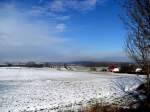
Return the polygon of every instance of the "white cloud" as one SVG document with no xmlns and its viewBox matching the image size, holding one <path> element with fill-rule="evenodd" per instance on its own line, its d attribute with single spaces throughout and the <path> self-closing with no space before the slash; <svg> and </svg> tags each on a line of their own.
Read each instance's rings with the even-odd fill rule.
<svg viewBox="0 0 150 112">
<path fill-rule="evenodd" d="M 17 49 L 19 47 L 23 49 L 28 48 L 35 49 L 41 47 L 56 47 L 60 46 L 66 42 L 67 42 L 67 40 L 66 38 L 58 37 L 54 35 L 51 27 L 47 26 L 44 26 L 47 24 L 43 23 L 30 23 L 22 21 L 11 19 L 13 18 L 10 18 L 6 19 L 1 19 L 0 28 L 1 35 L 0 39 L 4 41 L 0 41 L 0 45 L 1 51 L 4 47 L 6 49 L 4 50 L 14 49 L 12 48 Z M 55 28 L 54 31 L 55 33 Z M 49 32 L 50 31 L 52 32 Z"/>
<path fill-rule="evenodd" d="M 33 8 L 33 13 L 43 14 L 53 12 L 55 13 L 69 11 L 69 10 L 82 11 L 86 11 L 91 10 L 97 6 L 97 5 L 101 4 L 106 0 L 56 0 L 50 1 L 52 0 L 46 1 L 44 3 L 44 0 L 39 3 L 43 2 L 41 3 L 45 4 L 41 6 L 37 5 L 39 6 L 35 5 Z"/>
<path fill-rule="evenodd" d="M 99 0 L 84 0 L 82 1 L 78 0 L 54 0 L 54 1 L 50 3 L 50 7 L 52 11 L 60 12 L 69 10 L 70 9 L 79 11 L 82 10 L 89 10 L 93 8 L 97 5 L 98 1 L 101 1 Z"/>
<path fill-rule="evenodd" d="M 54 0 L 54 1 L 50 3 L 50 7 L 51 11 L 57 11 L 55 12 L 60 11 L 65 11 L 65 10 L 64 6 L 63 1 L 59 0 Z"/>
<path fill-rule="evenodd" d="M 61 32 L 65 31 L 66 27 L 67 26 L 63 23 L 59 23 L 61 24 L 57 24 L 56 29 L 59 31 L 57 32 Z"/>
<path fill-rule="evenodd" d="M 50 20 L 49 22 L 47 21 L 38 20 L 30 21 L 31 19 L 35 19 L 30 15 L 27 14 L 29 13 L 23 13 L 18 10 L 14 7 L 3 7 L 3 11 L 1 9 L 0 20 L 0 61 L 5 60 L 7 61 L 12 60 L 38 60 L 53 59 L 56 55 L 60 55 L 63 50 L 68 44 L 70 40 L 67 38 L 57 36 L 57 33 L 64 31 L 66 27 L 65 24 L 61 23 L 62 24 L 57 23 L 57 21 Z"/>
</svg>

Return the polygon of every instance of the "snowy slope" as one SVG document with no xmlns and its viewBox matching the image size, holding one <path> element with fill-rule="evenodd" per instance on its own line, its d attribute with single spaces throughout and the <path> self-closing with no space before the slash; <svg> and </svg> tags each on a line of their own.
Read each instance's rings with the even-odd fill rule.
<svg viewBox="0 0 150 112">
<path fill-rule="evenodd" d="M 127 92 L 131 92 L 135 89 L 142 83 L 142 79 L 136 76 L 117 75 L 113 74 L 112 75 L 100 74 L 96 74 L 79 72 L 61 71 L 54 70 L 46 68 L 45 69 L 17 68 L 0 68 L 0 111 L 3 112 L 8 112 L 8 111 L 12 112 L 29 111 L 33 112 L 36 110 L 40 112 L 53 111 L 63 110 L 67 108 L 71 107 L 71 109 L 79 108 L 84 105 L 85 107 L 89 102 L 100 101 L 98 102 L 112 103 L 115 98 L 121 97 L 127 94 Z"/>
</svg>

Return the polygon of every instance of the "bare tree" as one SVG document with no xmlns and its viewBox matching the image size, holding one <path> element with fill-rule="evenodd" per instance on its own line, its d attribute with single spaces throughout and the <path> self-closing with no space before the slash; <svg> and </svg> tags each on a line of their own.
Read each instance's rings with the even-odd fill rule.
<svg viewBox="0 0 150 112">
<path fill-rule="evenodd" d="M 149 40 L 145 39 L 141 34 L 140 29 L 139 31 L 139 26 L 136 31 L 135 29 L 134 32 L 128 32 L 128 35 L 125 42 L 125 50 L 129 57 L 133 59 L 142 69 L 144 74 L 148 76 L 150 75 L 148 75 L 149 73 L 149 63 L 150 49 Z"/>
<path fill-rule="evenodd" d="M 143 69 L 145 75 L 148 75 L 149 73 L 148 66 L 149 66 L 150 48 L 150 0 L 125 0 L 123 4 L 122 5 L 126 12 L 126 16 L 122 17 L 125 24 L 128 30 L 128 34 L 125 43 L 125 49 L 129 57 L 131 58 L 140 65 Z"/>
<path fill-rule="evenodd" d="M 145 75 L 147 75 L 148 86 L 149 84 L 149 76 L 150 70 L 149 72 L 150 52 L 150 0 L 124 0 L 124 2 L 120 4 L 122 5 L 122 6 L 125 11 L 125 16 L 121 16 L 122 19 L 125 24 L 126 27 L 128 32 L 127 35 L 127 37 L 125 43 L 125 50 L 130 58 L 134 60 L 142 69 Z M 149 86 L 148 87 L 149 89 Z"/>
</svg>

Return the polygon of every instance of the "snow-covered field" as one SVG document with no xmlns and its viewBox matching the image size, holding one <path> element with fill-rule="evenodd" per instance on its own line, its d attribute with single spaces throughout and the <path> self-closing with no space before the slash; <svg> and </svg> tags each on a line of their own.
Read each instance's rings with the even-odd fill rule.
<svg viewBox="0 0 150 112">
<path fill-rule="evenodd" d="M 24 111 L 35 112 L 47 112 L 60 111 L 69 109 L 74 110 L 82 108 L 80 107 L 85 107 L 90 104 L 96 102 L 103 102 L 107 104 L 111 103 L 117 98 L 124 97 L 128 92 L 132 92 L 144 81 L 140 77 L 136 76 L 130 76 L 127 74 L 121 75 L 123 74 L 117 74 L 93 73 L 83 72 L 63 71 L 59 71 L 55 69 L 45 68 L 35 69 L 37 68 L 0 68 L 0 112 L 20 112 Z"/>
</svg>

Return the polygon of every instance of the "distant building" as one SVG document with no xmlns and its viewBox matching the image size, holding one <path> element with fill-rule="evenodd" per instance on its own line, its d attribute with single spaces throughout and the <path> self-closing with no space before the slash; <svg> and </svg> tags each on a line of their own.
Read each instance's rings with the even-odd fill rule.
<svg viewBox="0 0 150 112">
<path fill-rule="evenodd" d="M 114 68 L 118 68 L 117 67 L 115 64 L 111 64 L 108 66 L 108 70 L 109 72 L 113 72 Z"/>
<path fill-rule="evenodd" d="M 120 68 L 116 67 L 118 68 L 115 68 L 111 71 L 115 73 L 120 72 Z"/>
<path fill-rule="evenodd" d="M 137 73 L 141 73 L 142 72 L 142 68 L 136 68 L 135 72 Z"/>
</svg>

